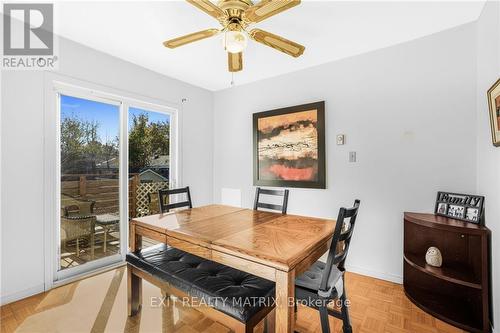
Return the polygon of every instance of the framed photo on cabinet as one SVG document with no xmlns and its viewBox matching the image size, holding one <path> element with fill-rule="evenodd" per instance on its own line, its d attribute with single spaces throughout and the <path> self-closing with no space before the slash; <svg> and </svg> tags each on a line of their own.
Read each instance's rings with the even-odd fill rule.
<svg viewBox="0 0 500 333">
<path fill-rule="evenodd" d="M 435 214 L 472 223 L 477 224 L 482 224 L 483 222 L 484 196 L 474 195 L 444 192 L 438 191 L 435 206 Z"/>
<path fill-rule="evenodd" d="M 266 111 L 253 114 L 253 141 L 254 185 L 282 187 L 326 188 L 325 147 L 325 102 L 319 102 Z"/>
<path fill-rule="evenodd" d="M 499 147 L 500 147 L 500 79 L 498 79 L 494 85 L 489 89 L 487 94 L 488 98 L 489 109 L 492 137 L 493 145 Z"/>
</svg>

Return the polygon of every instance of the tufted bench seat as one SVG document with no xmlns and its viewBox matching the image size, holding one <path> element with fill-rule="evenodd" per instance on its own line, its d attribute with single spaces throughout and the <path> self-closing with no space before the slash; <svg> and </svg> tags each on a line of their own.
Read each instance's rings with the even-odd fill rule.
<svg viewBox="0 0 500 333">
<path fill-rule="evenodd" d="M 274 294 L 274 282 L 207 260 L 163 244 L 159 244 L 127 255 L 126 260 L 130 265 L 160 280 L 167 282 L 173 287 L 201 300 L 213 308 L 243 323 L 251 321 L 254 316 L 263 312 L 267 313 L 265 309 L 271 310 L 272 298 Z M 255 298 L 259 298 L 259 302 L 254 302 Z"/>
</svg>

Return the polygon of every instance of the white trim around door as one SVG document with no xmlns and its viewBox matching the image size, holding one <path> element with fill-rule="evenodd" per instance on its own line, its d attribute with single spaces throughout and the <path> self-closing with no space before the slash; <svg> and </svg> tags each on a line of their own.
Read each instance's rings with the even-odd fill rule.
<svg viewBox="0 0 500 333">
<path fill-rule="evenodd" d="M 164 113 L 170 115 L 170 179 L 173 187 L 181 184 L 180 179 L 181 162 L 179 149 L 180 141 L 179 129 L 180 125 L 179 113 L 180 105 L 135 94 L 101 86 L 50 72 L 45 72 L 44 77 L 44 183 L 45 192 L 43 220 L 44 224 L 45 291 L 55 286 L 107 267 L 123 263 L 128 247 L 128 111 L 129 107 L 136 107 L 150 111 Z M 79 266 L 59 271 L 59 256 L 60 190 L 60 117 L 59 96 L 62 94 L 119 106 L 120 111 L 119 152 L 120 166 L 119 176 L 120 192 L 119 196 L 120 208 L 120 253 L 88 262 Z"/>
</svg>

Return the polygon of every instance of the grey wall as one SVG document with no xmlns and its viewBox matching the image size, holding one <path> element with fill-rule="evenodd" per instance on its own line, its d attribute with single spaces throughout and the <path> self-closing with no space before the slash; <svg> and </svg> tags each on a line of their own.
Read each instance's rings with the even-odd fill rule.
<svg viewBox="0 0 500 333">
<path fill-rule="evenodd" d="M 327 217 L 335 217 L 340 206 L 352 204 L 355 198 L 361 199 L 361 209 L 348 263 L 350 270 L 395 281 L 402 281 L 402 217 L 404 211 L 432 212 L 436 191 L 476 192 L 476 172 L 475 85 L 476 75 L 475 42 L 475 24 L 468 24 L 457 28 L 400 45 L 251 84 L 241 86 L 215 93 L 214 108 L 214 200 L 220 201 L 221 188 L 241 189 L 243 206 L 251 207 L 254 190 L 252 183 L 252 113 L 321 100 L 326 100 L 327 190 L 290 189 L 289 213 Z M 335 134 L 346 133 L 346 146 L 335 146 Z M 348 163 L 348 151 L 357 151 L 358 163 Z"/>
<path fill-rule="evenodd" d="M 44 280 L 44 187 L 43 179 L 44 155 L 44 88 L 44 73 L 31 71 L 2 71 L 2 118 L 1 129 L 2 143 L 1 173 L 2 183 L 1 190 L 2 250 L 1 295 L 3 301 L 17 298 L 43 290 Z M 57 73 L 103 86 L 152 98 L 181 104 L 181 98 L 187 98 L 187 102 L 182 105 L 182 116 L 181 141 L 183 182 L 192 186 L 194 202 L 198 205 L 212 203 L 212 175 L 213 97 L 211 92 L 161 75 L 65 39 L 60 39 L 60 67 Z"/>
<path fill-rule="evenodd" d="M 491 1 L 486 3 L 482 13 L 477 22 L 477 137 L 477 189 L 480 194 L 485 195 L 485 211 L 486 225 L 491 229 L 492 237 L 492 245 L 491 249 L 492 259 L 492 279 L 494 316 L 497 333 L 500 325 L 500 148 L 496 148 L 492 144 L 487 98 L 486 93 L 493 83 L 500 78 L 500 1 Z"/>
</svg>

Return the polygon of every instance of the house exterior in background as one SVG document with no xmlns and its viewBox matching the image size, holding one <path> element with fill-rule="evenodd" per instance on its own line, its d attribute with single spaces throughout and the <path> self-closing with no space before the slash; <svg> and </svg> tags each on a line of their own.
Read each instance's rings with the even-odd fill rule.
<svg viewBox="0 0 500 333">
<path fill-rule="evenodd" d="M 151 170 L 160 175 L 168 180 L 169 178 L 169 160 L 170 160 L 168 155 L 156 155 L 152 157 L 148 166 L 142 169 L 140 173 L 147 170 Z"/>
<path fill-rule="evenodd" d="M 141 182 L 161 182 L 168 181 L 169 177 L 169 155 L 156 155 L 151 158 L 149 165 L 144 167 L 139 170 L 131 170 L 135 173 L 139 173 Z M 119 159 L 115 158 L 110 159 L 96 164 L 96 173 L 101 174 L 117 174 L 119 169 Z"/>
<path fill-rule="evenodd" d="M 139 178 L 141 183 L 148 183 L 163 182 L 167 182 L 169 178 L 164 177 L 156 172 L 150 169 L 147 169 L 139 174 Z"/>
<path fill-rule="evenodd" d="M 98 163 L 96 163 L 96 173 L 103 174 L 109 173 L 116 174 L 118 173 L 119 169 L 119 158 L 115 157 L 112 158 Z"/>
</svg>

